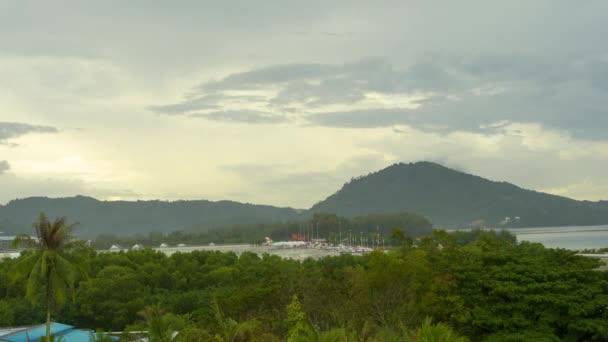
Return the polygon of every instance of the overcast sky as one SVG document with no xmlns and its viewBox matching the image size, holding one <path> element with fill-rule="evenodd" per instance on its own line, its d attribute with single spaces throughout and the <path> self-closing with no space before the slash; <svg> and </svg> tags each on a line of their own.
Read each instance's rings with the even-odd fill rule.
<svg viewBox="0 0 608 342">
<path fill-rule="evenodd" d="M 0 203 L 32 195 L 63 196 L 82 194 L 104 199 L 220 199 L 305 208 L 333 193 L 352 177 L 375 171 L 396 162 L 435 161 L 494 180 L 505 180 L 528 188 L 581 199 L 608 199 L 608 1 L 592 1 L 401 1 L 162 1 L 0 1 Z"/>
</svg>

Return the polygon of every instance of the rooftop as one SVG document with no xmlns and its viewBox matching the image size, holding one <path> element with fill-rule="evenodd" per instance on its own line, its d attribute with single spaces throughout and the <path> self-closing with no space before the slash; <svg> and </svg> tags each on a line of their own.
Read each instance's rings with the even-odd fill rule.
<svg viewBox="0 0 608 342">
<path fill-rule="evenodd" d="M 45 337 L 46 331 L 46 324 L 29 326 L 17 327 L 0 328 L 0 342 L 40 342 Z M 61 340 L 64 342 L 89 342 L 94 333 L 89 330 L 76 329 L 72 326 L 60 323 L 52 322 L 51 325 L 51 333 L 56 336 L 61 336 Z"/>
</svg>

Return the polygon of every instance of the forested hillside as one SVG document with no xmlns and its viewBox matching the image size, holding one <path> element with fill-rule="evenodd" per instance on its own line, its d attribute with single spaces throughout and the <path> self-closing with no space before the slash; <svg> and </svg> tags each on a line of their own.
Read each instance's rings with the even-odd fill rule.
<svg viewBox="0 0 608 342">
<path fill-rule="evenodd" d="M 407 211 L 420 214 L 428 218 L 437 226 L 455 226 L 478 225 L 519 227 L 581 225 L 608 224 L 608 205 L 604 202 L 579 201 L 567 198 L 524 189 L 509 183 L 492 181 L 476 176 L 457 171 L 431 162 L 420 162 L 411 164 L 397 164 L 366 176 L 356 178 L 343 186 L 339 191 L 313 206 L 311 212 L 328 212 L 350 217 L 374 213 Z"/>
<path fill-rule="evenodd" d="M 415 213 L 427 218 L 436 226 L 460 226 L 525 227 L 608 224 L 608 201 L 595 202 L 581 201 L 524 189 L 509 183 L 493 181 L 447 168 L 430 162 L 419 162 L 411 164 L 396 164 L 372 174 L 355 178 L 334 194 L 307 210 L 248 204 L 229 201 L 212 202 L 203 200 L 191 201 L 100 201 L 93 198 L 80 196 L 54 199 L 37 197 L 15 200 L 0 208 L 0 231 L 11 232 L 28 232 L 33 218 L 43 211 L 52 217 L 67 216 L 79 224 L 76 232 L 79 236 L 92 238 L 100 234 L 128 235 L 179 231 L 204 232 L 211 228 L 230 227 L 245 225 L 275 224 L 308 220 L 316 213 L 332 213 L 342 217 L 352 218 L 375 214 L 398 213 Z M 389 224 L 378 227 L 388 229 Z"/>
<path fill-rule="evenodd" d="M 247 204 L 229 201 L 214 202 L 201 200 L 197 201 L 138 201 L 134 202 L 122 201 L 100 201 L 90 197 L 76 196 L 78 197 L 53 199 L 40 197 L 11 201 L 5 206 L 0 206 L 0 227 L 5 230 L 18 231 L 29 233 L 31 229 L 32 219 L 38 216 L 41 211 L 52 217 L 68 216 L 73 222 L 79 222 L 75 232 L 82 237 L 94 237 L 101 233 L 128 234 L 155 232 L 168 232 L 178 230 L 190 230 L 195 227 L 199 231 L 215 227 L 249 223 L 281 222 L 296 219 L 301 216 L 296 210 L 289 208 L 279 208 L 270 206 Z"/>
<path fill-rule="evenodd" d="M 252 253 L 245 253 L 238 257 L 233 253 L 206 252 L 178 253 L 169 256 L 149 250 L 114 253 L 96 253 L 91 250 L 74 251 L 68 256 L 80 265 L 83 272 L 65 306 L 53 313 L 53 319 L 78 326 L 113 331 L 149 329 L 142 313 L 159 307 L 166 329 L 180 331 L 178 342 L 228 341 L 462 341 L 453 339 L 431 339 L 411 338 L 426 321 L 445 324 L 472 341 L 608 341 L 608 273 L 596 271 L 600 260 L 577 256 L 571 251 L 546 249 L 541 244 L 518 243 L 507 233 L 478 232 L 469 236 L 452 236 L 442 231 L 436 231 L 413 247 L 405 241 L 401 247 L 391 252 L 376 251 L 364 256 L 345 255 L 301 262 L 267 255 L 260 257 Z M 12 275 L 27 256 L 0 262 L 0 326 L 27 325 L 44 321 L 44 306 L 31 304 L 25 297 L 27 277 L 17 281 Z"/>
</svg>

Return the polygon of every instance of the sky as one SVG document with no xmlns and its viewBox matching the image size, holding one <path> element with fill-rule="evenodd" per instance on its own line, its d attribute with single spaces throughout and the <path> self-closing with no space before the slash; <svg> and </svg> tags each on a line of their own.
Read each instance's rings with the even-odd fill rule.
<svg viewBox="0 0 608 342">
<path fill-rule="evenodd" d="M 493 180 L 508 181 L 527 188 L 585 200 L 608 199 L 608 32 L 608 1 L 473 1 L 173 1 L 6 1 L 0 4 L 0 204 L 20 197 L 89 195 L 103 200 L 185 199 L 232 200 L 253 203 L 307 208 L 333 193 L 353 177 L 373 172 L 398 162 L 432 161 Z"/>
</svg>

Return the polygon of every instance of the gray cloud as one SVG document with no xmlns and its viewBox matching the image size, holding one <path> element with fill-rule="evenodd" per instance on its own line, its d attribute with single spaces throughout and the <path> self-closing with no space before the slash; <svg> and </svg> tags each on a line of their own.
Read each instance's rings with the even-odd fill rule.
<svg viewBox="0 0 608 342">
<path fill-rule="evenodd" d="M 368 128 L 389 127 L 398 124 L 403 124 L 407 122 L 411 122 L 411 114 L 408 114 L 408 110 L 396 108 L 392 109 L 380 109 L 359 110 L 335 112 L 318 114 L 308 117 L 311 124 L 327 127 L 352 128 Z"/>
<path fill-rule="evenodd" d="M 210 113 L 192 114 L 188 115 L 188 117 L 197 118 L 204 118 L 210 120 L 242 123 L 261 124 L 268 124 L 285 122 L 287 118 L 257 111 L 215 111 Z"/>
<path fill-rule="evenodd" d="M 5 143 L 9 140 L 24 135 L 32 133 L 57 133 L 58 129 L 54 127 L 37 125 L 33 125 L 24 123 L 10 122 L 0 122 L 0 144 Z"/>
<path fill-rule="evenodd" d="M 162 114 L 171 115 L 182 115 L 186 113 L 200 110 L 213 109 L 219 108 L 217 105 L 207 103 L 205 98 L 196 99 L 173 104 L 159 105 L 155 105 L 149 106 L 145 109 Z"/>
<path fill-rule="evenodd" d="M 342 64 L 291 64 L 268 66 L 229 75 L 225 78 L 200 84 L 182 102 L 153 107 L 152 110 L 172 115 L 186 115 L 233 122 L 274 123 L 287 121 L 287 114 L 298 116 L 311 124 L 332 127 L 363 128 L 388 127 L 399 124 L 423 129 L 448 132 L 460 130 L 482 132 L 498 122 L 536 122 L 580 137 L 600 139 L 608 139 L 608 108 L 605 104 L 608 74 L 608 58 L 603 55 L 545 58 L 522 55 L 492 54 L 467 57 L 454 57 L 437 54 L 428 54 L 403 69 L 397 69 L 385 59 L 368 59 Z M 425 94 L 418 109 L 400 108 L 394 104 L 370 109 L 358 109 L 371 94 L 378 94 L 386 97 Z M 272 114 L 263 115 L 226 108 L 205 114 L 189 115 L 193 112 L 223 108 L 228 100 L 246 107 L 253 104 L 267 108 Z M 249 92 L 274 89 L 276 93 L 269 97 L 233 94 L 237 92 Z M 323 110 L 332 104 L 353 108 L 339 111 Z"/>
<path fill-rule="evenodd" d="M 353 103 L 363 99 L 365 93 L 372 92 L 391 94 L 406 94 L 418 91 L 427 91 L 439 93 L 464 91 L 491 82 L 529 82 L 534 81 L 553 82 L 557 79 L 559 66 L 551 62 L 516 56 L 507 56 L 487 55 L 468 58 L 453 58 L 430 54 L 402 69 L 397 69 L 384 58 L 370 58 L 351 63 L 337 64 L 307 64 L 301 63 L 270 66 L 230 75 L 220 80 L 204 83 L 194 89 L 199 98 L 183 102 L 193 105 L 200 103 L 200 99 L 217 99 L 217 92 L 239 90 L 257 90 L 270 86 L 283 87 L 278 95 L 271 100 L 272 103 L 302 102 L 311 107 L 321 104 L 336 103 Z"/>
<path fill-rule="evenodd" d="M 255 89 L 260 86 L 296 82 L 302 80 L 315 79 L 331 73 L 335 72 L 336 67 L 331 65 L 315 64 L 298 63 L 294 64 L 277 65 L 266 67 L 257 68 L 250 71 L 232 74 L 218 81 L 207 82 L 202 84 L 198 87 L 201 91 L 214 91 L 232 89 Z"/>
<path fill-rule="evenodd" d="M 0 160 L 0 175 L 1 175 L 6 172 L 10 170 L 10 164 L 5 160 Z"/>
<path fill-rule="evenodd" d="M 159 113 L 173 115 L 186 115 L 191 112 L 221 107 L 226 101 L 239 102 L 244 105 L 252 103 L 260 103 L 281 112 L 289 112 L 291 104 L 302 105 L 308 108 L 316 108 L 327 104 L 357 103 L 365 98 L 365 92 L 372 91 L 394 91 L 404 74 L 394 70 L 391 65 L 381 59 L 366 59 L 353 63 L 346 63 L 337 65 L 329 64 L 308 64 L 304 63 L 277 65 L 259 68 L 249 71 L 231 74 L 224 78 L 204 83 L 194 88 L 181 102 L 164 105 L 147 106 L 148 109 Z M 280 88 L 278 94 L 268 99 L 262 96 L 244 95 L 226 95 L 231 92 L 268 90 L 270 88 Z"/>
<path fill-rule="evenodd" d="M 259 101 L 264 98 L 262 96 L 248 95 L 234 96 L 236 95 L 227 95 L 219 93 L 203 94 L 205 95 L 191 94 L 186 96 L 184 100 L 176 103 L 161 105 L 152 105 L 145 108 L 149 110 L 160 114 L 173 115 L 187 115 L 205 110 L 216 110 L 221 108 L 221 103 L 227 101 L 245 104 L 252 102 Z"/>
<path fill-rule="evenodd" d="M 530 154 L 512 147 L 530 142 L 517 140 L 512 130 L 490 138 L 476 135 L 454 151 L 454 141 L 470 134 L 443 134 L 456 131 L 493 132 L 504 130 L 504 122 L 535 122 L 565 132 L 566 146 L 580 146 L 581 152 L 588 150 L 581 140 L 607 138 L 608 51 L 606 47 L 608 2 L 599 0 L 579 2 L 550 0 L 489 2 L 481 0 L 458 2 L 419 1 L 413 10 L 411 2 L 392 0 L 388 2 L 315 0 L 277 4 L 233 0 L 219 2 L 185 0 L 173 6 L 150 2 L 108 0 L 101 2 L 68 1 L 70 6 L 58 6 L 51 2 L 0 2 L 0 53 L 0 100 L 4 121 L 40 122 L 61 127 L 84 127 L 88 134 L 73 133 L 61 141 L 62 150 L 40 141 L 26 150 L 10 149 L 0 157 L 14 163 L 48 154 L 102 161 L 144 193 L 191 192 L 189 185 L 203 178 L 218 185 L 212 190 L 217 194 L 227 187 L 226 173 L 217 172 L 217 164 L 243 159 L 254 150 L 259 159 L 270 164 L 291 159 L 274 178 L 282 182 L 279 203 L 294 203 L 304 197 L 315 200 L 335 186 L 287 188 L 290 183 L 307 177 L 292 174 L 296 169 L 309 174 L 310 183 L 321 184 L 322 177 L 314 173 L 334 173 L 331 165 L 354 155 L 373 151 L 402 160 L 431 159 L 437 155 L 462 156 L 456 162 L 486 176 L 521 172 L 518 182 L 528 180 L 528 185 L 558 186 L 558 180 L 572 183 L 589 169 L 606 170 L 606 166 L 578 160 L 568 162 L 578 167 L 569 171 L 563 164 L 544 164 L 546 151 Z M 224 142 L 233 135 L 201 134 L 207 120 L 265 124 L 252 127 L 233 127 L 240 140 L 253 149 L 240 149 Z M 265 185 L 249 189 L 243 176 L 243 190 L 252 202 L 264 202 Z M 22 136 L 12 126 L 9 134 L 0 130 L 0 151 Z M 146 119 L 136 108 L 145 106 L 152 115 L 180 116 L 176 120 L 154 117 Z M 183 162 L 189 168 L 149 168 L 166 158 L 171 166 Z M 482 144 L 496 156 L 475 161 L 464 156 L 483 154 Z M 157 132 L 183 134 L 183 139 L 157 140 Z M 7 182 L 16 172 L 3 174 L 0 195 L 9 192 Z M 193 82 L 177 98 L 168 97 L 183 82 Z M 396 141 L 394 147 L 369 147 L 375 141 Z M 605 160 L 605 147 L 589 153 Z M 329 149 L 319 145 L 331 138 L 337 143 Z M 605 179 L 591 174 L 593 184 L 602 185 Z M 542 183 L 534 178 L 555 177 L 556 182 Z M 387 127 L 379 132 L 353 131 L 368 128 Z M 419 108 L 402 99 L 414 95 Z M 496 140 L 509 140 L 511 144 L 495 148 Z M 38 184 L 40 191 L 59 191 L 44 184 Z M 535 128 L 530 134 L 556 134 Z M 293 161 L 294 154 L 301 154 L 309 160 Z M 316 129 L 312 125 L 353 129 Z M 36 171 L 36 177 L 46 177 L 45 168 Z M 182 117 L 192 120 L 190 127 L 184 127 Z M 205 158 L 192 158 L 208 148 Z M 281 122 L 280 129 L 264 125 Z M 552 153 L 551 160 L 565 158 Z M 212 146 L 227 146 L 225 152 Z M 552 137 L 544 142 L 553 146 Z"/>
</svg>

